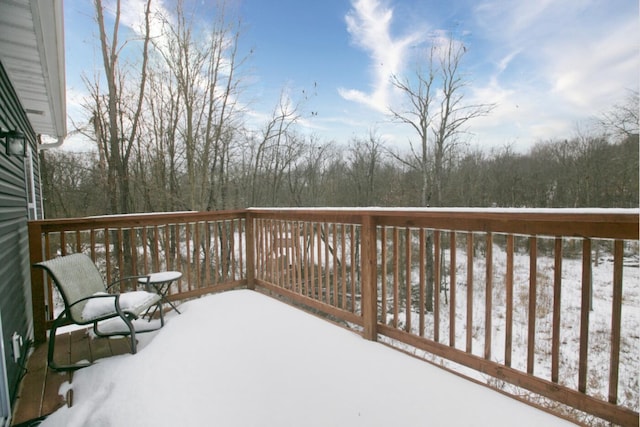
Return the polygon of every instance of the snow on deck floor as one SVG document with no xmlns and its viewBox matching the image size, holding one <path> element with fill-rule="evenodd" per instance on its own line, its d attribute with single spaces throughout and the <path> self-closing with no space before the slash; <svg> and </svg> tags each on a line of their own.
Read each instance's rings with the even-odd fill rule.
<svg viewBox="0 0 640 427">
<path fill-rule="evenodd" d="M 182 305 L 180 309 L 183 314 L 172 316 L 162 330 L 142 336 L 138 353 L 103 359 L 95 365 L 76 372 L 73 379 L 74 401 L 72 408 L 62 408 L 45 420 L 42 426 L 187 426 L 195 425 L 244 426 L 528 426 L 573 425 L 568 422 L 382 345 L 364 340 L 361 336 L 331 324 L 290 306 L 253 291 L 239 290 L 205 297 Z"/>
</svg>

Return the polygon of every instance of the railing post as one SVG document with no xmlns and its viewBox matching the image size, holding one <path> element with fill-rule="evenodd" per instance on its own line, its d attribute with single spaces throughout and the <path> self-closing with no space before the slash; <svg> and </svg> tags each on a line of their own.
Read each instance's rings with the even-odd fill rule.
<svg viewBox="0 0 640 427">
<path fill-rule="evenodd" d="M 42 270 L 37 270 L 31 267 L 31 278 L 32 310 L 34 329 L 34 340 L 37 344 L 46 342 L 46 313 L 45 309 L 44 274 Z M 28 225 L 30 258 L 30 265 L 43 261 L 42 232 L 40 223 L 36 222 L 29 222 Z"/>
<path fill-rule="evenodd" d="M 246 276 L 248 289 L 253 290 L 255 289 L 255 252 L 254 229 L 254 215 L 246 210 L 245 223 L 245 233 L 246 267 Z"/>
<path fill-rule="evenodd" d="M 374 219 L 371 215 L 365 214 L 362 220 L 361 253 L 362 307 L 363 327 L 364 325 L 363 337 L 368 340 L 377 341 L 377 306 L 376 253 L 376 225 Z"/>
</svg>

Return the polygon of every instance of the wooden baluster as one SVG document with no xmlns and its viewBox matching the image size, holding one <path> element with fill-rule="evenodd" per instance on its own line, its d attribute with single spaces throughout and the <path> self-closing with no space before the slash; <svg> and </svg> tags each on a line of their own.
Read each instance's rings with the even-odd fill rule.
<svg viewBox="0 0 640 427">
<path fill-rule="evenodd" d="M 94 263 L 96 262 L 96 238 L 95 229 L 92 228 L 90 231 L 90 256 Z"/>
<path fill-rule="evenodd" d="M 106 279 L 107 283 L 111 283 L 112 281 L 111 267 L 110 250 L 110 236 L 109 229 L 105 228 L 104 232 L 105 248 L 105 261 L 106 275 Z"/>
<path fill-rule="evenodd" d="M 174 265 L 171 256 L 171 224 L 164 224 L 164 252 L 166 261 L 166 267 L 167 271 L 176 270 L 180 270 L 172 265 Z M 154 228 L 153 239 L 156 251 L 154 255 L 155 258 L 154 271 L 159 271 L 155 269 L 160 268 L 160 249 L 158 243 L 158 236 L 159 232 L 157 224 Z"/>
<path fill-rule="evenodd" d="M 316 284 L 315 274 L 316 270 L 315 266 L 316 258 L 315 256 L 316 252 L 315 248 L 316 230 L 316 225 L 312 222 L 309 226 L 310 240 L 308 243 L 309 247 L 310 269 L 310 297 L 316 299 L 317 299 Z"/>
<path fill-rule="evenodd" d="M 195 282 L 195 288 L 198 289 L 202 287 L 202 278 L 200 266 L 200 258 L 201 260 L 200 251 L 201 246 L 200 241 L 200 237 L 201 233 L 200 231 L 201 227 L 201 223 L 198 221 L 194 222 L 193 231 L 194 236 L 193 241 L 193 259 Z"/>
<path fill-rule="evenodd" d="M 362 240 L 361 249 L 362 305 L 362 315 L 364 327 L 363 335 L 365 339 L 377 341 L 377 294 L 376 271 L 376 226 L 372 217 L 367 215 L 363 217 L 362 231 L 361 236 Z"/>
<path fill-rule="evenodd" d="M 393 273 L 393 327 L 396 328 L 398 327 L 399 301 L 399 231 L 397 227 L 393 227 L 393 265 L 392 269 Z"/>
<path fill-rule="evenodd" d="M 332 303 L 335 307 L 339 307 L 338 277 L 338 273 L 337 248 L 337 224 L 333 223 L 331 227 L 332 241 L 333 248 L 332 249 L 332 262 L 333 294 Z"/>
<path fill-rule="evenodd" d="M 473 290 L 474 286 L 473 275 L 473 265 L 474 259 L 473 246 L 474 240 L 472 232 L 467 232 L 467 249 L 466 247 L 467 254 L 466 264 L 467 274 L 467 291 L 466 324 L 466 352 L 472 354 L 473 334 Z"/>
<path fill-rule="evenodd" d="M 340 228 L 341 232 L 340 236 L 341 246 L 340 256 L 341 262 L 341 275 L 340 273 L 341 281 L 341 308 L 346 311 L 347 307 L 347 282 L 346 277 L 347 273 L 346 266 L 346 230 L 347 224 L 342 224 Z"/>
<path fill-rule="evenodd" d="M 554 257 L 554 280 L 552 326 L 552 340 L 551 363 L 551 380 L 556 383 L 558 382 L 560 361 L 559 359 L 560 349 L 561 306 L 562 265 L 562 246 L 563 242 L 561 237 L 555 238 Z"/>
<path fill-rule="evenodd" d="M 63 256 L 67 255 L 66 244 L 66 234 L 63 230 L 60 234 L 60 246 L 61 255 Z"/>
<path fill-rule="evenodd" d="M 205 220 L 203 226 L 203 232 L 205 241 L 204 248 L 205 277 L 204 278 L 206 286 L 211 286 L 211 223 L 207 220 Z M 249 285 L 248 283 L 250 289 L 253 284 L 250 280 Z M 246 243 L 249 245 L 250 241 Z"/>
<path fill-rule="evenodd" d="M 350 245 L 351 255 L 351 291 L 350 289 L 351 297 L 351 310 L 354 314 L 356 311 L 357 289 L 356 282 L 357 278 L 356 277 L 357 264 L 356 257 L 356 226 L 351 224 L 351 241 Z"/>
<path fill-rule="evenodd" d="M 124 242 L 123 231 L 122 227 L 118 227 L 116 235 L 117 236 L 118 254 L 118 278 L 122 278 L 124 274 Z M 126 283 L 122 282 L 120 284 L 120 291 L 123 292 L 125 291 L 124 287 Z"/>
<path fill-rule="evenodd" d="M 239 247 L 238 252 L 238 278 L 242 279 L 243 277 L 247 278 L 249 276 L 245 273 L 243 273 L 245 264 L 244 260 L 245 252 L 243 249 L 243 241 L 247 242 L 248 245 L 246 228 L 247 226 L 247 221 L 245 218 L 244 222 L 245 226 L 244 237 L 243 239 L 243 226 L 242 228 L 243 220 L 238 218 L 238 243 Z"/>
<path fill-rule="evenodd" d="M 581 305 L 580 332 L 579 364 L 578 383 L 578 390 L 583 393 L 586 393 L 587 379 L 587 370 L 589 331 L 589 317 L 591 306 L 590 302 L 591 294 L 591 284 L 592 271 L 591 262 L 591 239 L 584 238 L 583 243 L 582 266 L 582 282 Z"/>
<path fill-rule="evenodd" d="M 434 241 L 433 245 L 434 263 L 434 289 L 433 291 L 434 303 L 433 307 L 434 311 L 434 341 L 439 343 L 440 327 L 440 282 L 441 274 L 440 251 L 441 246 L 440 241 L 440 230 L 434 230 Z"/>
<path fill-rule="evenodd" d="M 528 319 L 528 338 L 527 342 L 528 346 L 527 351 L 527 373 L 532 374 L 534 373 L 535 352 L 535 341 L 537 301 L 537 239 L 534 235 L 529 238 L 529 244 L 530 248 L 529 253 L 530 266 L 529 271 L 529 290 Z"/>
<path fill-rule="evenodd" d="M 76 230 L 75 234 L 76 240 L 76 253 L 81 253 L 82 251 L 82 247 L 81 234 L 80 230 Z"/>
<path fill-rule="evenodd" d="M 240 276 L 237 271 L 239 262 L 238 255 L 242 253 L 242 251 L 236 252 L 236 229 L 238 232 L 238 236 L 240 233 L 240 223 L 233 219 L 229 221 L 230 225 L 230 248 L 231 270 L 231 280 L 234 281 Z"/>
<path fill-rule="evenodd" d="M 137 261 L 138 257 L 136 238 L 137 233 L 135 228 L 129 228 L 129 239 L 131 254 L 131 272 L 130 274 L 134 276 L 138 275 Z"/>
<path fill-rule="evenodd" d="M 387 227 L 382 226 L 380 231 L 381 247 L 381 316 L 381 320 L 383 324 L 387 325 L 387 313 L 388 309 L 387 305 L 388 301 L 387 284 L 387 265 L 388 261 L 387 238 Z"/>
<path fill-rule="evenodd" d="M 492 350 L 491 348 L 492 344 L 492 303 L 493 281 L 493 237 L 492 233 L 487 233 L 486 238 L 486 272 L 485 287 L 486 291 L 485 296 L 485 333 L 484 356 L 485 359 L 490 359 Z"/>
<path fill-rule="evenodd" d="M 620 354 L 621 332 L 621 315 L 622 301 L 623 279 L 623 271 L 624 243 L 621 239 L 614 242 L 614 260 L 613 283 L 612 314 L 611 345 L 609 376 L 609 386 L 608 401 L 617 405 Z"/>
<path fill-rule="evenodd" d="M 450 264 L 449 271 L 450 275 L 449 284 L 450 300 L 449 304 L 450 308 L 450 313 L 449 317 L 450 321 L 449 338 L 449 346 L 455 347 L 456 343 L 456 255 L 457 251 L 456 244 L 456 235 L 455 231 L 450 231 Z"/>
<path fill-rule="evenodd" d="M 407 332 L 411 332 L 411 324 L 412 302 L 412 298 L 411 291 L 412 291 L 411 282 L 411 232 L 408 226 L 405 230 L 405 329 Z"/>
<path fill-rule="evenodd" d="M 419 336 L 424 338 L 425 326 L 425 310 L 426 288 L 426 248 L 425 229 L 420 227 L 419 234 L 419 260 L 418 264 L 419 272 Z"/>
<path fill-rule="evenodd" d="M 142 229 L 141 233 L 142 233 L 141 237 L 143 250 L 143 269 L 141 273 L 146 274 L 150 273 L 149 272 L 149 265 L 148 260 L 149 256 L 148 245 L 147 226 L 143 226 Z"/>
<path fill-rule="evenodd" d="M 192 245 L 191 234 L 191 226 L 189 222 L 184 223 L 185 231 L 185 237 L 186 259 L 186 264 L 185 266 L 186 272 L 187 290 L 190 291 L 192 290 L 192 279 L 191 275 L 192 269 L 192 263 L 191 258 L 192 254 L 191 249 Z"/>
<path fill-rule="evenodd" d="M 510 233 L 507 237 L 506 256 L 506 278 L 505 276 L 506 296 L 505 333 L 505 366 L 511 367 L 512 349 L 513 312 L 513 289 L 514 267 L 514 236 Z"/>
<path fill-rule="evenodd" d="M 310 291 L 310 253 L 308 249 L 311 243 L 309 233 L 309 222 L 306 221 L 302 223 L 302 240 L 303 262 L 303 270 L 304 292 L 306 296 L 311 296 Z"/>
<path fill-rule="evenodd" d="M 324 297 L 323 294 L 323 278 L 322 271 L 323 265 L 322 250 L 322 223 L 317 223 L 317 237 L 316 241 L 317 257 L 317 300 L 322 301 Z"/>
<path fill-rule="evenodd" d="M 329 240 L 329 223 L 323 223 L 324 257 L 324 267 L 325 289 L 325 294 L 326 300 L 324 301 L 328 304 L 331 304 L 331 286 L 330 279 L 331 281 L 330 266 L 330 256 L 329 247 L 330 249 Z"/>
<path fill-rule="evenodd" d="M 185 266 L 183 266 L 182 260 L 181 241 L 180 232 L 181 224 L 177 223 L 173 225 L 174 229 L 175 245 L 175 261 L 176 269 L 182 272 L 185 273 Z M 182 278 L 178 282 L 178 293 L 183 293 L 183 282 Z M 186 272 L 188 275 L 188 267 L 187 265 Z M 184 279 L 184 273 L 183 277 Z"/>
</svg>

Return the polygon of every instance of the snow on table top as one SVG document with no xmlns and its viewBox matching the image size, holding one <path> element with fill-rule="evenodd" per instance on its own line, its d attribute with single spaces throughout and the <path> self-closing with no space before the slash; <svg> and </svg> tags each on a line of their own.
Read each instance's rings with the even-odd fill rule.
<svg viewBox="0 0 640 427">
<path fill-rule="evenodd" d="M 149 274 L 149 283 L 160 283 L 173 281 L 178 279 L 182 277 L 182 273 L 177 271 L 165 271 L 159 272 Z M 138 283 L 147 283 L 146 277 L 142 277 L 138 279 Z"/>
<path fill-rule="evenodd" d="M 240 289 L 184 303 L 182 315 L 170 317 L 166 326 L 158 332 L 142 336 L 138 353 L 103 359 L 94 365 L 76 372 L 73 379 L 74 401 L 72 408 L 63 407 L 47 419 L 41 426 L 129 425 L 144 426 L 206 425 L 239 426 L 382 426 L 451 425 L 532 426 L 573 425 L 563 420 L 380 344 L 365 340 L 360 336 L 256 292 Z"/>
</svg>

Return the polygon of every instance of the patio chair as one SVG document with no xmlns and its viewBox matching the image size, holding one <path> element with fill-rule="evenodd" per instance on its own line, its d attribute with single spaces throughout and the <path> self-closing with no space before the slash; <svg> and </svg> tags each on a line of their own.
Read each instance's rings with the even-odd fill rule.
<svg viewBox="0 0 640 427">
<path fill-rule="evenodd" d="M 117 335 L 130 336 L 132 354 L 136 354 L 136 330 L 132 321 L 136 319 L 150 307 L 157 306 L 160 312 L 160 326 L 137 331 L 146 332 L 159 329 L 164 326 L 164 322 L 161 299 L 156 293 L 144 291 L 136 291 L 121 293 L 108 293 L 109 288 L 121 282 L 131 279 L 138 279 L 145 276 L 125 277 L 111 284 L 107 287 L 100 273 L 89 256 L 79 253 L 75 253 L 34 264 L 34 266 L 45 270 L 51 278 L 60 292 L 65 306 L 63 312 L 58 315 L 54 321 L 49 337 L 48 354 L 48 366 L 57 371 L 70 371 L 82 368 L 91 364 L 58 365 L 53 361 L 56 333 L 57 328 L 68 323 L 83 325 L 93 324 L 94 333 L 99 336 L 113 336 Z M 98 323 L 104 320 L 120 318 L 126 327 L 116 331 L 103 332 L 98 329 Z"/>
</svg>

